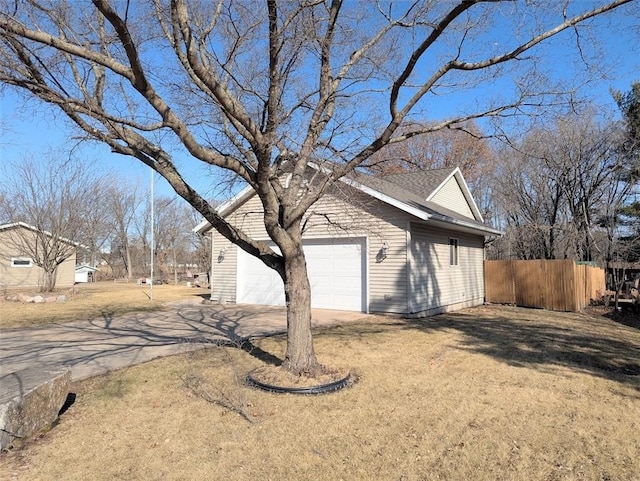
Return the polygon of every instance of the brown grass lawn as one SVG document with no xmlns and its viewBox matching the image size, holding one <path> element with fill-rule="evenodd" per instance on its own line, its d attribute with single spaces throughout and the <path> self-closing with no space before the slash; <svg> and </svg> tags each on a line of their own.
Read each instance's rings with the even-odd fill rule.
<svg viewBox="0 0 640 481">
<path fill-rule="evenodd" d="M 71 293 L 69 289 L 59 289 L 55 295 L 65 294 L 68 300 L 63 303 L 51 303 L 41 304 L 0 301 L 0 328 L 25 327 L 54 323 L 61 323 L 107 316 L 111 317 L 132 312 L 146 312 L 163 309 L 168 301 L 199 300 L 207 293 L 206 289 L 186 287 L 186 284 L 178 285 L 153 285 L 153 301 L 150 300 L 150 286 L 140 286 L 135 283 L 115 283 L 106 281 L 97 283 L 77 284 Z M 27 294 L 36 295 L 35 291 L 22 291 Z M 21 291 L 9 290 L 10 295 Z"/>
<path fill-rule="evenodd" d="M 405 321 L 382 317 L 360 323 L 325 329 L 316 333 L 316 350 L 323 361 L 352 367 L 360 379 L 353 387 L 331 394 L 311 397 L 265 393 L 237 384 L 234 377 L 262 364 L 265 353 L 281 357 L 285 345 L 282 337 L 254 340 L 254 352 L 219 347 L 155 361 L 75 384 L 76 399 L 57 426 L 21 448 L 0 456 L 0 478 L 20 480 L 627 480 L 640 480 L 640 331 L 603 318 L 505 307 L 481 307 L 419 321 Z M 208 402 L 185 387 L 183 379 L 200 379 L 202 392 L 246 411 L 252 422 L 219 404 Z"/>
</svg>

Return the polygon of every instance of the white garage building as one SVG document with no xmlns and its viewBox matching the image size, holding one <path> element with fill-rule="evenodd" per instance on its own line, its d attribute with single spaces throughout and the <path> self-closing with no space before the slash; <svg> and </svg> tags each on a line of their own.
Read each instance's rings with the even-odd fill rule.
<svg viewBox="0 0 640 481">
<path fill-rule="evenodd" d="M 312 307 L 367 312 L 395 313 L 410 316 L 423 316 L 480 304 L 484 301 L 484 274 L 483 269 L 485 236 L 494 236 L 502 233 L 486 225 L 458 168 L 398 174 L 380 178 L 362 175 L 343 180 L 341 185 L 327 194 L 309 210 L 303 239 L 312 294 Z M 208 222 L 204 221 L 193 230 L 213 236 L 211 286 L 211 300 L 266 305 L 284 305 L 283 283 L 277 273 L 212 230 Z M 261 203 L 253 191 L 247 188 L 232 200 L 220 206 L 219 213 L 255 239 L 269 241 L 263 224 Z"/>
</svg>

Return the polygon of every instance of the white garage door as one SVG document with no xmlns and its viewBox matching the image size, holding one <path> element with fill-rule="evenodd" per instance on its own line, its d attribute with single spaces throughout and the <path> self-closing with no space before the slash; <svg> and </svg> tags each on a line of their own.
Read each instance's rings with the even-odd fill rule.
<svg viewBox="0 0 640 481">
<path fill-rule="evenodd" d="M 311 287 L 313 308 L 338 309 L 342 310 L 365 311 L 364 298 L 365 287 L 364 239 L 338 240 L 327 240 L 305 241 L 304 248 Z M 236 302 L 241 303 L 268 305 L 285 305 L 283 282 L 275 271 L 267 267 L 259 260 L 239 249 L 238 256 L 238 278 Z"/>
</svg>

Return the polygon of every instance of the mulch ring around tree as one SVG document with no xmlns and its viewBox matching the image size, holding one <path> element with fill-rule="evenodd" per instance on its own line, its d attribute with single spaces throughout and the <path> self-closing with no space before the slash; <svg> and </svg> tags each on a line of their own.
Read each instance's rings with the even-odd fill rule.
<svg viewBox="0 0 640 481">
<path fill-rule="evenodd" d="M 284 370 L 278 366 L 262 366 L 249 372 L 247 376 L 247 385 L 270 392 L 281 393 L 306 394 L 323 394 L 337 391 L 355 383 L 358 378 L 351 373 L 349 369 L 343 368 L 334 368 L 322 367 L 314 376 L 300 375 L 296 375 Z"/>
</svg>

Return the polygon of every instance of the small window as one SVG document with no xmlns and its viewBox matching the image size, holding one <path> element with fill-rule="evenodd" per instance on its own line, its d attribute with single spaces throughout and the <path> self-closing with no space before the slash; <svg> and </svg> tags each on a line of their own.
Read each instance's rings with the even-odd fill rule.
<svg viewBox="0 0 640 481">
<path fill-rule="evenodd" d="M 12 258 L 11 261 L 11 266 L 14 267 L 25 267 L 27 268 L 32 267 L 33 264 L 31 259 L 29 258 Z"/>
<path fill-rule="evenodd" d="M 450 238 L 449 240 L 450 260 L 450 265 L 454 266 L 458 265 L 458 239 L 454 238 Z"/>
</svg>

